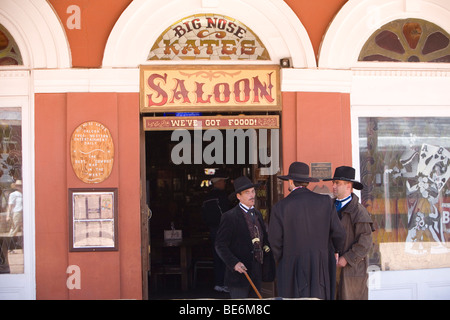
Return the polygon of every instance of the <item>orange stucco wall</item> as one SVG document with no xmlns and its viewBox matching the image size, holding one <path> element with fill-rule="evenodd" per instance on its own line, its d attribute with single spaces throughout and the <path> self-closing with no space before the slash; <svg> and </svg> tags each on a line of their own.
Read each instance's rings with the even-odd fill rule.
<svg viewBox="0 0 450 320">
<path fill-rule="evenodd" d="M 141 242 L 140 206 L 139 93 L 49 93 L 35 95 L 36 219 L 36 286 L 38 299 L 142 299 L 142 278 L 140 254 Z M 82 123 L 91 120 L 103 123 L 111 132 L 115 146 L 114 166 L 111 176 L 94 187 L 115 187 L 119 189 L 119 251 L 105 252 L 68 252 L 68 189 L 93 187 L 84 183 L 76 177 L 71 166 L 69 154 L 70 138 L 74 129 Z M 334 93 L 310 93 L 290 92 L 283 95 L 282 130 L 282 154 L 284 174 L 292 161 L 315 162 L 332 162 L 332 169 L 343 164 L 351 165 L 350 112 L 350 94 Z M 88 68 L 101 68 L 105 44 L 114 25 L 131 0 L 49 0 L 64 26 L 70 46 L 73 67 Z M 321 40 L 332 19 L 346 1 L 336 0 L 322 1 L 297 0 L 285 0 L 298 16 L 310 36 L 316 55 L 319 51 Z M 68 276 L 66 270 L 69 265 L 78 265 L 81 271 L 81 289 L 68 290 L 66 283 Z M 66 10 L 71 4 L 81 7 L 81 29 L 68 29 L 67 22 L 72 14 Z M 174 21 L 168 17 L 168 25 Z"/>
<path fill-rule="evenodd" d="M 317 58 L 320 49 L 320 45 L 328 27 L 337 13 L 348 0 L 328 0 L 324 1 L 298 0 L 284 0 L 296 14 L 307 31 L 314 49 Z"/>
<path fill-rule="evenodd" d="M 129 298 L 140 299 L 142 295 L 140 244 L 139 126 L 139 97 L 137 93 L 69 93 L 65 94 L 36 94 L 36 269 L 37 299 L 110 299 Z M 68 252 L 68 188 L 80 188 L 93 187 L 84 183 L 75 176 L 70 162 L 69 149 L 71 134 L 78 125 L 90 119 L 100 122 L 110 129 L 115 145 L 115 158 L 113 170 L 109 178 L 94 187 L 118 187 L 119 191 L 119 252 Z M 292 161 L 315 162 L 332 162 L 332 169 L 343 164 L 351 165 L 350 122 L 350 94 L 334 93 L 283 93 L 282 132 L 282 153 L 284 174 Z M 66 283 L 68 276 L 66 270 L 69 265 L 79 266 L 81 271 L 81 289 L 68 290 Z"/>
<path fill-rule="evenodd" d="M 36 282 L 38 299 L 116 299 L 123 298 L 140 299 L 142 295 L 142 279 L 140 253 L 140 182 L 139 119 L 139 98 L 137 93 L 69 93 L 65 94 L 37 94 L 35 100 L 36 134 Z M 103 252 L 68 252 L 68 188 L 113 187 L 118 188 L 119 198 L 119 251 Z M 93 120 L 104 124 L 110 131 L 113 138 L 115 150 L 113 171 L 110 176 L 103 182 L 93 185 L 86 184 L 76 177 L 71 165 L 69 154 L 70 139 L 74 129 L 84 122 Z M 68 276 L 66 270 L 71 264 L 80 267 L 81 289 L 68 290 L 66 283 Z"/>
<path fill-rule="evenodd" d="M 131 0 L 73 0 L 69 1 L 53 0 L 48 1 L 53 7 L 60 19 L 64 27 L 70 46 L 72 57 L 72 67 L 100 67 L 102 63 L 103 54 L 108 37 L 116 22 L 122 13 L 131 2 Z M 80 29 L 73 28 L 69 30 L 68 23 L 73 15 L 73 11 L 67 9 L 72 5 L 79 6 L 81 15 Z"/>
<path fill-rule="evenodd" d="M 104 49 L 109 35 L 115 23 L 122 13 L 131 2 L 130 0 L 73 0 L 69 1 L 53 0 L 49 0 L 60 19 L 63 25 L 69 41 L 72 55 L 72 65 L 75 67 L 101 67 Z M 322 1 L 300 0 L 284 0 L 296 14 L 308 33 L 317 57 L 322 39 L 330 23 L 338 12 L 348 0 L 332 0 Z M 81 22 L 80 29 L 69 29 L 68 24 L 73 14 L 68 8 L 71 5 L 76 5 L 80 7 L 81 11 Z M 168 16 L 167 24 L 169 25 L 175 21 Z"/>
<path fill-rule="evenodd" d="M 290 164 L 294 161 L 300 161 L 309 164 L 313 162 L 331 162 L 333 174 L 335 168 L 342 165 L 352 165 L 351 152 L 350 98 L 349 94 L 343 93 L 302 92 L 284 92 L 283 97 L 282 130 L 283 170 L 286 175 Z M 317 184 L 327 186 L 331 191 L 331 182 L 322 182 L 315 184 L 311 184 L 310 188 L 314 188 Z M 285 189 L 287 193 L 287 184 Z"/>
</svg>

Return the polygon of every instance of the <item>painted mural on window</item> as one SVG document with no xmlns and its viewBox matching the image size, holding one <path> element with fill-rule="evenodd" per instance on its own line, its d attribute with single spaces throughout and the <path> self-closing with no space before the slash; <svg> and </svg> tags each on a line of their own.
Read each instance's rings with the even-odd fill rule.
<svg viewBox="0 0 450 320">
<path fill-rule="evenodd" d="M 23 65 L 21 54 L 19 48 L 17 44 L 11 35 L 8 31 L 4 26 L 0 24 L 0 66 L 13 65 Z"/>
<path fill-rule="evenodd" d="M 450 267 L 450 247 L 448 243 L 450 236 L 450 185 L 448 181 L 450 177 L 450 118 L 359 118 L 360 165 L 362 182 L 366 186 L 361 195 L 363 204 L 371 214 L 377 229 L 374 233 L 374 249 L 370 256 L 371 264 L 378 265 L 384 270 L 396 270 Z"/>
<path fill-rule="evenodd" d="M 386 24 L 379 29 L 368 39 L 360 53 L 358 61 L 380 61 L 403 62 L 429 62 L 446 63 L 450 62 L 450 34 L 435 24 L 421 19 L 399 19 Z"/>
<path fill-rule="evenodd" d="M 257 35 L 249 28 L 238 20 L 226 16 L 215 14 L 196 14 L 177 21 L 169 27 L 158 37 L 150 51 L 147 60 L 270 60 L 269 54 L 265 47 Z"/>
<path fill-rule="evenodd" d="M 24 273 L 23 246 L 23 199 L 22 190 L 23 186 L 22 177 L 22 145 L 21 122 L 21 108 L 0 108 L 0 273 Z"/>
</svg>

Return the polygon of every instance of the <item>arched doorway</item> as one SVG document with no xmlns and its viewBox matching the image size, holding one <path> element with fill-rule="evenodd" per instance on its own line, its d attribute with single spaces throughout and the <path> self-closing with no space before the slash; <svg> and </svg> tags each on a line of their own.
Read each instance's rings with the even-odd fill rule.
<svg viewBox="0 0 450 320">
<path fill-rule="evenodd" d="M 297 17 L 283 1 L 261 1 L 256 5 L 250 1 L 164 1 L 154 0 L 152 1 L 133 1 L 117 22 L 108 40 L 103 61 L 103 67 L 122 67 L 135 68 L 139 66 L 143 68 L 163 70 L 161 76 L 164 77 L 165 70 L 174 69 L 187 66 L 209 72 L 209 67 L 226 66 L 232 65 L 238 72 L 245 69 L 254 70 L 260 68 L 277 66 L 279 68 L 281 58 L 290 63 L 291 68 L 315 68 L 316 64 L 313 50 L 307 34 Z M 190 117 L 217 116 L 237 117 L 242 112 L 244 118 L 252 116 L 266 116 L 277 118 L 281 109 L 251 110 L 238 106 L 233 109 L 228 107 L 205 111 L 200 115 L 189 114 Z M 185 42 L 169 36 L 163 37 L 170 31 L 181 36 L 194 30 L 202 31 L 201 36 L 216 37 L 205 39 L 211 42 L 204 42 L 204 47 L 200 49 L 200 42 L 190 42 L 191 38 Z M 167 133 L 155 132 L 146 134 L 148 139 L 142 134 L 142 150 L 154 141 L 166 140 L 169 144 L 173 128 Z M 215 53 L 218 40 L 226 40 L 219 44 L 221 52 L 233 53 L 225 58 L 217 55 L 213 58 L 202 56 L 200 60 L 192 57 L 196 50 L 203 51 L 197 57 L 210 49 Z M 267 54 L 262 53 L 250 58 L 232 54 L 241 52 L 245 54 L 247 49 L 255 46 L 253 41 L 261 41 Z M 174 117 L 174 112 L 193 111 L 181 109 L 174 111 L 142 111 L 142 117 L 149 116 L 156 118 L 165 116 Z M 198 16 L 203 17 L 212 26 L 217 23 L 215 33 L 205 32 Z M 245 39 L 250 46 L 236 46 L 244 34 L 253 35 L 253 39 Z M 143 169 L 153 166 L 144 164 L 151 159 L 141 150 L 142 164 Z M 179 187 L 178 182 L 174 183 L 172 175 L 176 172 L 166 167 L 167 177 L 171 177 L 171 186 Z M 145 199 L 142 203 L 143 211 L 142 222 L 147 219 L 148 213 Z M 142 173 L 141 178 L 142 191 L 146 189 L 146 174 Z M 189 58 L 185 57 L 174 59 L 172 56 L 184 51 Z M 244 163 L 236 172 L 243 172 L 249 169 Z M 143 254 L 144 273 L 146 271 L 146 247 Z M 225 34 L 223 39 L 221 32 L 234 33 L 234 38 Z M 163 172 L 161 172 L 161 185 L 164 186 Z M 194 40 L 199 40 L 197 31 L 194 35 Z M 281 78 L 273 85 L 280 86 Z M 246 14 L 249 8 L 253 11 L 251 15 Z M 143 244 L 146 230 L 143 226 Z M 200 163 L 199 172 L 205 169 Z M 222 89 L 228 85 L 218 84 Z M 204 100 L 209 100 L 205 91 Z M 158 42 L 163 44 L 158 49 Z M 143 191 L 144 195 L 151 193 Z M 241 95 L 240 100 L 245 99 Z M 245 24 L 244 28 L 240 23 Z"/>
</svg>

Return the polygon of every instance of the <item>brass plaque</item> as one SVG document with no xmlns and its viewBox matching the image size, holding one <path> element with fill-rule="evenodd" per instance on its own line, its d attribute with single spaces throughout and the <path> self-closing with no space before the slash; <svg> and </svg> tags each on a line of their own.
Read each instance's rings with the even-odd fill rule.
<svg viewBox="0 0 450 320">
<path fill-rule="evenodd" d="M 311 163 L 310 168 L 311 166 L 311 175 L 313 178 L 322 179 L 327 179 L 332 177 L 331 167 L 331 163 L 327 162 L 319 162 L 315 163 Z"/>
</svg>

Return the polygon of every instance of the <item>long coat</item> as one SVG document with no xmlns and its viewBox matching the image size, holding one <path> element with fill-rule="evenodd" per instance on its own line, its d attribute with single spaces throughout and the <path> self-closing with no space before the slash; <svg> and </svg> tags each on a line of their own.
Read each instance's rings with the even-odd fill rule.
<svg viewBox="0 0 450 320">
<path fill-rule="evenodd" d="M 368 275 L 367 271 L 368 265 L 368 253 L 373 244 L 372 235 L 372 220 L 366 209 L 359 202 L 359 198 L 354 194 L 352 194 L 352 199 L 341 211 L 342 217 L 341 222 L 346 232 L 346 239 L 344 249 L 341 255 L 347 260 L 347 265 L 343 268 L 338 267 L 339 273 L 339 283 L 337 289 L 337 299 L 354 300 L 368 300 L 368 290 L 367 285 Z"/>
<path fill-rule="evenodd" d="M 243 210 L 238 205 L 223 214 L 217 234 L 215 245 L 216 251 L 227 267 L 225 272 L 224 285 L 231 287 L 243 287 L 249 285 L 247 278 L 242 274 L 235 271 L 234 267 L 238 262 L 242 262 L 247 267 L 247 272 L 251 279 L 255 279 L 252 270 L 252 265 L 254 254 L 252 241 Z M 263 242 L 262 246 L 269 245 L 267 233 L 261 213 L 256 210 L 256 216 L 263 230 Z"/>
<path fill-rule="evenodd" d="M 269 239 L 277 266 L 277 287 L 279 296 L 288 298 L 303 297 L 310 297 L 322 299 L 334 299 L 335 270 L 332 266 L 336 264 L 334 257 L 331 253 L 331 244 L 338 251 L 342 249 L 345 239 L 345 232 L 340 222 L 332 200 L 329 196 L 315 193 L 305 188 L 298 188 L 293 191 L 285 198 L 281 200 L 273 206 L 269 226 Z"/>
</svg>

